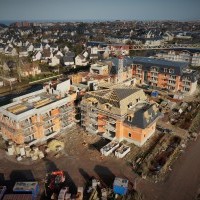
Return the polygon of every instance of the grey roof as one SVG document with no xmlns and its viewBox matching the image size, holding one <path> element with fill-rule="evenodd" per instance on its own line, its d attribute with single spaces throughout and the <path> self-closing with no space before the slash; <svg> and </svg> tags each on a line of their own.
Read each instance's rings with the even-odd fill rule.
<svg viewBox="0 0 200 200">
<path fill-rule="evenodd" d="M 125 88 L 127 89 L 123 88 L 115 88 L 117 89 L 113 89 L 113 93 L 117 96 L 119 100 L 122 100 L 131 95 L 137 91 L 141 89 L 131 88 Z"/>
<path fill-rule="evenodd" d="M 167 73 L 165 72 L 164 72 L 164 68 L 167 68 L 174 69 L 174 75 L 182 75 L 183 68 L 184 69 L 188 67 L 188 63 L 186 62 L 177 62 L 165 60 L 158 59 L 145 57 L 133 57 L 132 60 L 133 64 L 138 64 L 142 65 L 142 69 L 144 70 L 148 70 L 149 71 L 151 67 L 157 67 L 159 68 L 159 72 L 162 73 Z"/>
<path fill-rule="evenodd" d="M 67 52 L 65 55 L 65 57 L 75 57 L 75 53 L 73 52 Z"/>
<path fill-rule="evenodd" d="M 133 121 L 128 121 L 127 117 L 124 122 L 129 125 L 136 126 L 136 127 L 144 129 L 145 128 L 157 119 L 161 114 L 158 109 L 156 112 L 153 108 L 154 105 L 155 107 L 155 104 L 148 104 L 146 105 L 142 108 L 136 111 L 137 112 L 132 111 L 134 112 L 134 116 L 132 120 Z M 148 120 L 145 116 L 145 112 L 147 112 L 149 116 L 149 118 Z"/>
<path fill-rule="evenodd" d="M 63 62 L 74 62 L 74 58 L 73 57 L 69 57 L 65 56 L 63 58 Z"/>
<path fill-rule="evenodd" d="M 188 70 L 190 71 L 184 71 L 181 77 L 181 79 L 186 78 L 187 78 L 192 82 L 196 82 L 198 80 L 199 76 L 198 71 L 192 70 Z"/>
</svg>

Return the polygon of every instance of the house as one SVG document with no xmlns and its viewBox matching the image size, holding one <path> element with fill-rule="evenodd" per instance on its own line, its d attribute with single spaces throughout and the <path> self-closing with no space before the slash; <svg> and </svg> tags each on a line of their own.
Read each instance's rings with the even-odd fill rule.
<svg viewBox="0 0 200 200">
<path fill-rule="evenodd" d="M 62 61 L 63 65 L 66 66 L 74 65 L 75 53 L 73 52 L 68 52 L 63 56 Z"/>
<path fill-rule="evenodd" d="M 163 34 L 162 38 L 163 36 L 164 41 L 172 41 L 174 38 L 174 36 L 171 32 L 167 31 Z"/>
<path fill-rule="evenodd" d="M 13 56 L 17 56 L 18 54 L 16 48 L 8 46 L 7 46 L 4 51 L 5 55 Z"/>
<path fill-rule="evenodd" d="M 59 55 L 55 55 L 50 59 L 49 64 L 49 66 L 56 66 L 60 64 L 60 62 L 61 56 Z"/>
<path fill-rule="evenodd" d="M 138 146 L 142 146 L 154 133 L 156 128 L 156 123 L 160 115 L 158 106 L 154 103 L 149 103 L 146 96 L 142 89 L 137 89 L 132 87 L 121 86 L 111 89 L 107 89 L 89 92 L 86 94 L 81 102 L 81 124 L 86 131 L 93 134 L 97 134 L 107 139 L 122 142 L 120 141 L 125 140 Z"/>
<path fill-rule="evenodd" d="M 161 37 L 156 37 L 154 38 L 145 38 L 144 43 L 144 45 L 152 47 L 161 45 L 163 43 L 164 39 Z"/>
<path fill-rule="evenodd" d="M 43 62 L 47 62 L 53 58 L 53 54 L 50 49 L 44 49 L 42 52 L 42 56 L 41 61 Z"/>
<path fill-rule="evenodd" d="M 32 46 L 34 46 L 34 50 L 37 51 L 42 51 L 43 49 L 43 48 L 42 44 L 37 43 Z"/>
<path fill-rule="evenodd" d="M 20 73 L 22 77 L 26 77 L 33 76 L 33 77 L 41 73 L 41 71 L 38 65 L 39 64 L 33 63 L 35 62 L 31 63 L 27 63 L 21 62 L 20 67 Z"/>
<path fill-rule="evenodd" d="M 65 53 L 69 52 L 69 48 L 66 46 L 64 46 L 63 50 Z"/>
<path fill-rule="evenodd" d="M 41 60 L 42 56 L 42 53 L 40 51 L 36 51 L 32 57 L 33 62 L 34 61 Z"/>
<path fill-rule="evenodd" d="M 19 57 L 27 57 L 29 54 L 27 48 L 28 47 L 24 47 L 24 46 L 20 48 L 19 51 Z"/>
<path fill-rule="evenodd" d="M 50 50 L 53 52 L 58 50 L 58 45 L 54 44 L 51 44 L 50 46 Z"/>
<path fill-rule="evenodd" d="M 87 66 L 89 62 L 88 63 L 87 56 L 88 58 L 88 53 L 86 52 L 82 53 L 84 54 L 80 54 L 75 57 L 75 64 L 79 66 Z"/>
<path fill-rule="evenodd" d="M 27 47 L 27 51 L 29 52 L 33 52 L 34 51 L 34 47 L 33 44 L 28 44 Z"/>
</svg>

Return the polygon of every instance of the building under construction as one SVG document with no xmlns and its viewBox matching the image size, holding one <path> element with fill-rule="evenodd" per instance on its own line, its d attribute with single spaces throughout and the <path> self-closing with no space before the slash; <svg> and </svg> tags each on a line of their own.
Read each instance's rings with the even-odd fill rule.
<svg viewBox="0 0 200 200">
<path fill-rule="evenodd" d="M 51 83 L 45 85 L 43 89 L 29 94 L 18 97 L 13 99 L 13 103 L 8 104 L 4 106 L 0 107 L 0 122 L 1 132 L 2 136 L 6 139 L 10 139 L 18 144 L 28 143 L 26 144 L 33 144 L 44 141 L 57 135 L 62 130 L 75 124 L 75 114 L 74 101 L 76 97 L 76 93 L 70 90 L 70 80 L 63 82 L 55 85 Z"/>
<path fill-rule="evenodd" d="M 154 103 L 149 103 L 145 94 L 142 89 L 138 89 L 131 87 L 120 86 L 116 88 L 95 91 L 87 93 L 81 103 L 81 123 L 85 130 L 93 134 L 99 134 L 108 139 L 112 140 L 116 140 L 120 141 L 125 140 L 129 142 L 132 142 L 139 146 L 143 145 L 148 138 L 155 132 L 156 122 L 160 114 L 157 105 Z"/>
</svg>

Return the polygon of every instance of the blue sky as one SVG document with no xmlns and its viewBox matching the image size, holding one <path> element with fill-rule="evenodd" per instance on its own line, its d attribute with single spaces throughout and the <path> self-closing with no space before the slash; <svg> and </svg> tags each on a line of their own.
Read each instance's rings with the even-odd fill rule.
<svg viewBox="0 0 200 200">
<path fill-rule="evenodd" d="M 135 20 L 160 20 L 164 19 L 187 20 L 191 20 L 200 19 L 200 0 L 0 0 L 0 20 L 68 20 L 113 20 L 117 19 L 124 20 L 122 19 Z"/>
</svg>

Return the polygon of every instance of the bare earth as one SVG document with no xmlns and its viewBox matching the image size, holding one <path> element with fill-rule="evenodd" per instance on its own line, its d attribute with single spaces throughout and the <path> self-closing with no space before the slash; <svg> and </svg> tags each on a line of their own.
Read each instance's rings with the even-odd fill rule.
<svg viewBox="0 0 200 200">
<path fill-rule="evenodd" d="M 83 186 L 90 176 L 95 176 L 100 178 L 106 185 L 111 185 L 114 178 L 116 176 L 127 178 L 133 182 L 137 175 L 133 173 L 131 169 L 124 160 L 117 159 L 112 156 L 102 158 L 100 153 L 99 153 L 97 145 L 90 145 L 95 143 L 100 139 L 96 136 L 88 135 L 79 129 L 76 134 L 71 133 L 65 138 L 66 146 L 64 156 L 56 158 L 51 155 L 44 159 L 33 163 L 31 165 L 26 163 L 18 163 L 13 159 L 9 157 L 2 151 L 0 151 L 0 183 L 3 181 L 11 186 L 17 180 L 23 181 L 32 180 L 34 179 L 40 182 L 41 186 L 41 191 L 43 191 L 43 183 L 46 173 L 56 169 L 60 169 L 65 171 L 67 175 L 67 181 L 72 190 L 76 186 Z M 199 157 L 200 147 L 200 137 L 195 142 L 191 142 L 181 156 L 172 167 L 172 171 L 164 182 L 156 183 L 152 183 L 137 177 L 136 185 L 136 189 L 140 191 L 144 196 L 146 200 L 193 200 L 200 185 L 200 161 Z"/>
</svg>

